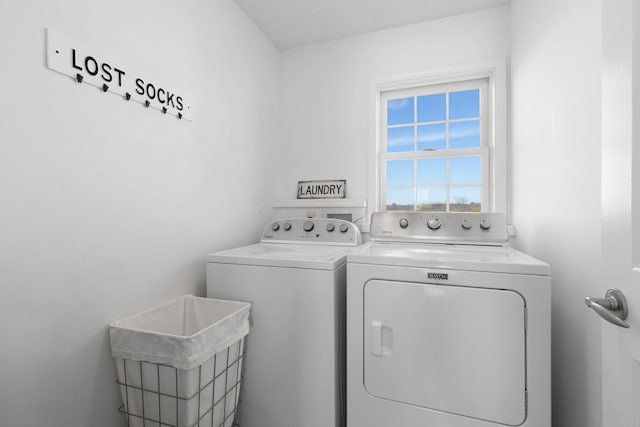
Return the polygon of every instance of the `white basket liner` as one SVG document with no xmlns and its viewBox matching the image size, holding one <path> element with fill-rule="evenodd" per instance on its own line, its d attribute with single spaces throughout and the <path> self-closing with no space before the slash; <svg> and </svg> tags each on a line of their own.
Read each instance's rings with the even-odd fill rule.
<svg viewBox="0 0 640 427">
<path fill-rule="evenodd" d="M 179 369 L 191 369 L 202 364 L 214 355 L 249 333 L 250 303 L 196 297 L 191 295 L 186 295 L 174 301 L 138 314 L 110 323 L 110 332 L 112 355 L 118 358 L 170 365 Z"/>
</svg>

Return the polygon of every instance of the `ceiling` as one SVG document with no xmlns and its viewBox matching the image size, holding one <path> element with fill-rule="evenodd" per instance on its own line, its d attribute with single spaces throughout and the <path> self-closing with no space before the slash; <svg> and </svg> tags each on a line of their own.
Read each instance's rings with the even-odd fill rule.
<svg viewBox="0 0 640 427">
<path fill-rule="evenodd" d="M 410 24 L 509 4 L 511 0 L 234 0 L 240 7 L 278 48 L 285 49 Z"/>
</svg>

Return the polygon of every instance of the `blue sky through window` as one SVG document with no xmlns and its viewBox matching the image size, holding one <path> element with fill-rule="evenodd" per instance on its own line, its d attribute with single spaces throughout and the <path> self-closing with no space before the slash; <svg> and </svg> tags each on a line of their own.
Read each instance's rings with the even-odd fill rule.
<svg viewBox="0 0 640 427">
<path fill-rule="evenodd" d="M 417 185 L 446 185 L 447 163 L 447 158 L 430 158 L 428 159 L 417 159 Z"/>
<path fill-rule="evenodd" d="M 475 149 L 481 146 L 480 89 L 474 89 L 413 96 L 387 100 L 386 153 L 405 153 L 412 158 L 386 160 L 386 205 L 391 208 L 394 203 L 408 209 L 415 206 L 419 209 L 445 209 L 448 202 L 452 209 L 472 203 L 479 205 L 482 201 L 483 181 L 482 155 L 455 155 L 453 151 L 461 149 Z M 443 151 L 442 157 L 437 157 L 437 151 Z M 427 151 L 434 153 L 425 153 L 423 159 L 420 154 Z"/>
<path fill-rule="evenodd" d="M 387 125 L 394 125 L 414 123 L 414 100 L 413 96 L 408 98 L 392 99 L 387 102 Z"/>
<path fill-rule="evenodd" d="M 449 119 L 459 119 L 479 117 L 480 115 L 480 93 L 478 89 L 463 91 L 449 93 Z"/>
<path fill-rule="evenodd" d="M 401 127 L 387 128 L 387 152 L 401 152 L 414 151 L 414 126 L 403 126 Z"/>
<path fill-rule="evenodd" d="M 446 123 L 437 123 L 439 124 L 419 125 L 417 131 L 418 146 L 417 147 L 418 151 L 431 150 L 440 150 L 446 148 Z"/>
<path fill-rule="evenodd" d="M 455 149 L 462 148 L 474 148 L 480 146 L 480 120 L 471 120 L 473 121 L 453 122 L 449 124 L 449 148 Z"/>
<path fill-rule="evenodd" d="M 446 94 L 444 93 L 439 94 L 420 96 L 417 97 L 417 104 L 418 122 L 427 122 L 442 121 L 446 120 Z"/>
<path fill-rule="evenodd" d="M 449 159 L 450 165 L 450 184 L 482 184 L 481 171 L 481 160 L 480 156 L 465 156 L 463 157 L 453 157 Z"/>
<path fill-rule="evenodd" d="M 414 160 L 391 160 L 387 162 L 387 186 L 414 185 Z"/>
</svg>

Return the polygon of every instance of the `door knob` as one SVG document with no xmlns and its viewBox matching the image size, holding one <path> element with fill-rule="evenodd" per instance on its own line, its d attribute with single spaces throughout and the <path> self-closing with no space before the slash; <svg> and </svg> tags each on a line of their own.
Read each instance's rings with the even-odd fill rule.
<svg viewBox="0 0 640 427">
<path fill-rule="evenodd" d="M 625 328 L 629 328 L 631 326 L 625 321 L 628 316 L 628 306 L 627 301 L 622 292 L 618 289 L 609 289 L 606 293 L 605 298 L 599 298 L 585 297 L 585 303 L 587 307 L 591 308 L 603 318 L 608 321 L 618 326 Z"/>
</svg>

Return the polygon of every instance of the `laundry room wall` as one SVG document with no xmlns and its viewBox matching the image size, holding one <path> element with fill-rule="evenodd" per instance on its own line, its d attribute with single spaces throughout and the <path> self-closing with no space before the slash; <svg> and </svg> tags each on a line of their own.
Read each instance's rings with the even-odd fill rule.
<svg viewBox="0 0 640 427">
<path fill-rule="evenodd" d="M 274 149 L 278 144 L 279 53 L 231 0 L 177 2 L 165 0 L 90 2 L 79 0 L 41 0 L 33 1 L 5 1 L 0 4 L 0 304 L 0 427 L 124 427 L 108 336 L 107 323 L 188 293 L 205 294 L 205 253 L 255 241 L 269 215 L 273 199 Z M 45 26 L 151 75 L 190 94 L 195 120 L 189 123 L 75 81 L 45 68 Z"/>
<path fill-rule="evenodd" d="M 372 82 L 386 77 L 426 72 L 452 66 L 465 65 L 489 59 L 509 56 L 509 7 L 501 7 L 367 34 L 288 50 L 282 53 L 282 128 L 281 164 L 286 165 L 277 176 L 277 198 L 282 199 L 295 198 L 297 180 L 347 179 L 346 198 L 365 200 L 368 196 L 369 145 L 372 145 L 371 88 Z"/>
<path fill-rule="evenodd" d="M 601 395 L 600 318 L 585 307 L 584 296 L 601 296 L 601 237 L 600 158 L 602 0 L 514 0 L 512 4 L 511 111 L 512 189 L 511 193 L 513 220 L 517 228 L 515 246 L 551 264 L 552 275 L 552 354 L 553 376 L 553 426 L 601 427 L 608 424 L 602 420 Z"/>
</svg>

